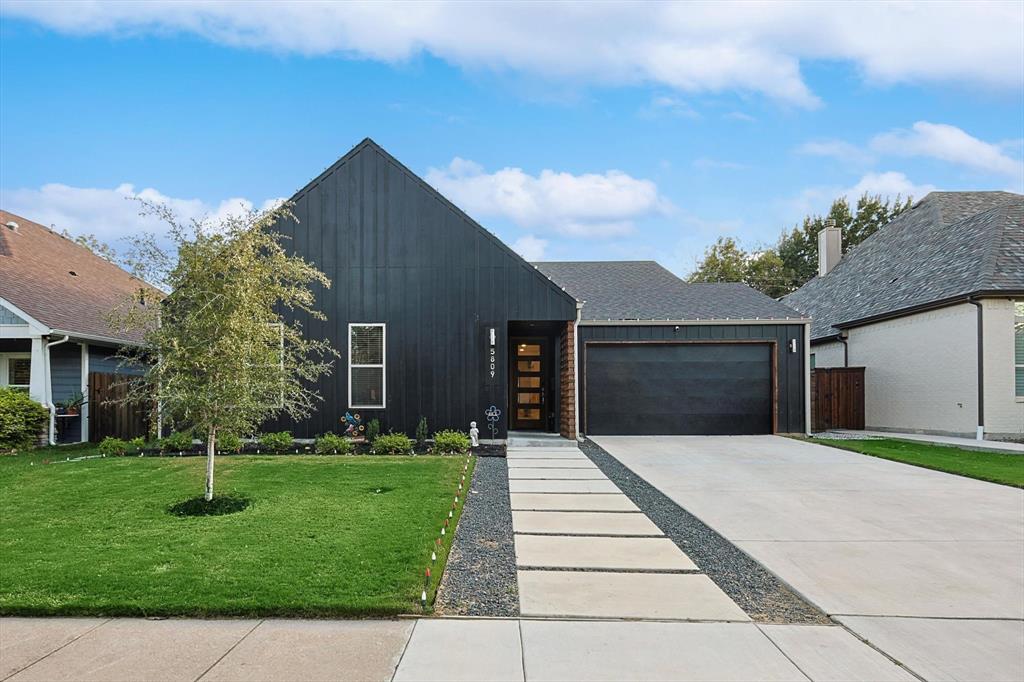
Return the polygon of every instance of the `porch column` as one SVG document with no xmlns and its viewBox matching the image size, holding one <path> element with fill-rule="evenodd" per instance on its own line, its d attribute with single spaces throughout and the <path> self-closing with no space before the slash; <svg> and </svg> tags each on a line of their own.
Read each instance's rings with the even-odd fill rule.
<svg viewBox="0 0 1024 682">
<path fill-rule="evenodd" d="M 560 385 L 561 389 L 560 402 L 560 417 L 559 432 L 562 437 L 575 440 L 577 436 L 576 411 L 576 393 L 575 322 L 571 321 L 566 323 L 566 329 L 561 337 L 560 360 Z"/>
<path fill-rule="evenodd" d="M 86 401 L 80 406 L 80 441 L 84 443 L 89 441 L 89 416 L 90 412 L 89 393 L 89 346 L 87 342 L 80 343 L 81 349 L 81 392 Z"/>
<path fill-rule="evenodd" d="M 31 339 L 30 379 L 29 390 L 29 397 L 45 406 L 47 397 L 46 385 L 45 364 L 44 355 L 46 351 L 44 341 L 41 336 L 36 336 Z"/>
</svg>

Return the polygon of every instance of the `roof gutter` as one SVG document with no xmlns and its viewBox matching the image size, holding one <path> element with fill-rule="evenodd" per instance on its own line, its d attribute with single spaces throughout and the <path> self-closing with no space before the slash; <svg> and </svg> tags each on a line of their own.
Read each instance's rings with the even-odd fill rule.
<svg viewBox="0 0 1024 682">
<path fill-rule="evenodd" d="M 845 329 L 872 323 L 936 309 L 983 298 L 1018 298 L 1024 295 L 1024 289 L 1010 289 L 1006 290 L 981 290 L 966 294 L 960 294 L 956 296 L 865 317 L 833 324 L 831 326 L 837 329 Z"/>
<path fill-rule="evenodd" d="M 803 325 L 811 322 L 810 318 L 765 318 L 743 319 L 713 318 L 715 319 L 663 320 L 654 319 L 648 320 L 583 319 L 578 322 L 579 326 L 694 326 L 717 325 L 735 325 L 798 324 Z"/>
<path fill-rule="evenodd" d="M 57 335 L 66 335 L 78 339 L 116 345 L 134 346 L 138 347 L 143 345 L 142 342 L 116 338 L 99 335 L 87 334 L 80 333 L 68 330 L 52 329 L 49 333 Z"/>
<path fill-rule="evenodd" d="M 973 296 L 968 296 L 967 302 L 976 307 L 977 313 L 977 397 L 978 409 L 976 439 L 980 441 L 984 439 L 984 348 L 983 307 L 980 301 Z"/>
</svg>

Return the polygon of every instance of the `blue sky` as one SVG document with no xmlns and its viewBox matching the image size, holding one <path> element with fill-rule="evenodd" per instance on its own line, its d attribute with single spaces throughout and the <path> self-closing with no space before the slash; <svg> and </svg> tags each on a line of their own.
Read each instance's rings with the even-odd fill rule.
<svg viewBox="0 0 1024 682">
<path fill-rule="evenodd" d="M 810 211 L 821 212 L 836 196 L 864 191 L 922 195 L 930 189 L 1024 189 L 1024 85 L 1024 11 L 1019 3 L 931 7 L 904 5 L 845 16 L 839 5 L 736 5 L 724 13 L 712 6 L 518 6 L 397 6 L 339 6 L 218 3 L 176 6 L 160 3 L 83 6 L 5 2 L 0 17 L 0 206 L 31 219 L 75 232 L 92 232 L 114 243 L 146 225 L 123 196 L 135 193 L 167 201 L 183 215 L 225 212 L 245 200 L 257 206 L 295 191 L 367 135 L 373 138 L 490 229 L 532 259 L 654 258 L 682 275 L 715 237 L 730 234 L 749 247 L 771 242 Z"/>
</svg>

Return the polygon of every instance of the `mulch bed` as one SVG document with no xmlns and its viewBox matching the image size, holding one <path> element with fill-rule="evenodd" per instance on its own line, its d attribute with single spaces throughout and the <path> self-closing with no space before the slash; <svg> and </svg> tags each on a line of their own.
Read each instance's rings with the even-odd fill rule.
<svg viewBox="0 0 1024 682">
<path fill-rule="evenodd" d="M 485 454 L 473 449 L 480 457 L 476 463 L 471 483 L 435 603 L 435 609 L 439 614 L 498 617 L 515 617 L 519 615 L 519 604 L 511 509 L 508 488 L 508 476 L 503 446 L 481 446 L 486 447 L 501 447 L 501 455 Z"/>
</svg>

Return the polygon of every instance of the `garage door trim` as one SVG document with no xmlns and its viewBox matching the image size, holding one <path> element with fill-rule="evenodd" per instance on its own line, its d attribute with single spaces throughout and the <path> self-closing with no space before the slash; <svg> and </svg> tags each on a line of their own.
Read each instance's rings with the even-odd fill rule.
<svg viewBox="0 0 1024 682">
<path fill-rule="evenodd" d="M 591 346 L 657 345 L 670 346 L 693 345 L 716 345 L 751 344 L 768 346 L 770 359 L 771 393 L 771 434 L 777 434 L 778 397 L 777 358 L 777 341 L 769 339 L 728 339 L 724 340 L 706 339 L 689 339 L 687 340 L 588 340 L 583 343 L 582 374 L 582 390 L 580 415 L 582 424 L 581 433 L 587 434 L 587 349 Z"/>
</svg>

